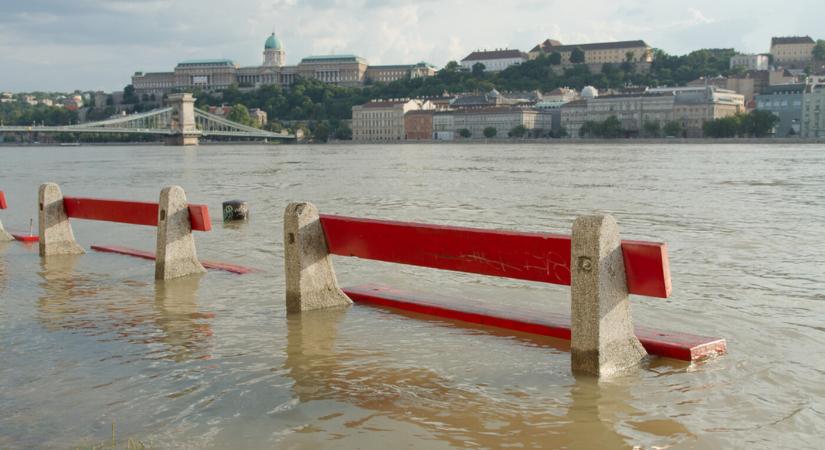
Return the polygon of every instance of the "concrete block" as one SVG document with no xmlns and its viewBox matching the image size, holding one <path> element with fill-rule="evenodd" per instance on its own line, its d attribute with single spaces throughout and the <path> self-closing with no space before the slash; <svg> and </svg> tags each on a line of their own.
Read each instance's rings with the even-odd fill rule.
<svg viewBox="0 0 825 450">
<path fill-rule="evenodd" d="M 73 233 L 64 205 L 62 193 L 58 185 L 53 183 L 45 183 L 40 186 L 38 196 L 39 218 L 39 252 L 42 257 L 57 255 L 69 255 L 84 254 L 85 250 L 76 243 Z"/>
<path fill-rule="evenodd" d="M 577 218 L 573 226 L 571 252 L 571 352 L 573 373 L 608 377 L 637 365 L 648 355 L 634 334 L 618 225 L 612 215 L 599 216 L 584 216 Z"/>
<path fill-rule="evenodd" d="M 155 277 L 159 281 L 207 272 L 198 260 L 191 228 L 188 204 L 183 188 L 176 186 L 171 186 L 165 188 L 161 191 L 158 210 L 158 216 Z"/>
<path fill-rule="evenodd" d="M 0 242 L 5 241 L 13 241 L 15 237 L 11 236 L 8 232 L 7 233 L 3 227 L 2 221 L 0 221 Z"/>
<path fill-rule="evenodd" d="M 351 305 L 352 301 L 339 288 L 317 208 L 310 203 L 289 203 L 284 214 L 284 233 L 286 288 L 286 305 L 288 313 Z"/>
</svg>

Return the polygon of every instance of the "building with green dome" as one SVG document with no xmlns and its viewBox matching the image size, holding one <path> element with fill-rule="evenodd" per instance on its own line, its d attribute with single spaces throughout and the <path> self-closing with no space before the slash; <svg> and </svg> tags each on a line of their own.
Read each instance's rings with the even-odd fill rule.
<svg viewBox="0 0 825 450">
<path fill-rule="evenodd" d="M 160 98 L 165 94 L 197 89 L 210 91 L 224 89 L 234 85 L 244 88 L 253 88 L 273 84 L 288 87 L 300 78 L 316 79 L 323 82 L 348 87 L 359 87 L 372 82 L 388 83 L 399 79 L 432 76 L 437 72 L 432 65 L 421 63 L 406 65 L 376 65 L 370 66 L 364 58 L 350 54 L 306 56 L 296 65 L 286 65 L 286 53 L 284 44 L 273 32 L 265 39 L 262 65 L 243 67 L 227 59 L 200 59 L 184 61 L 178 64 L 172 72 L 136 72 L 132 77 L 132 84 L 137 95 Z"/>
</svg>

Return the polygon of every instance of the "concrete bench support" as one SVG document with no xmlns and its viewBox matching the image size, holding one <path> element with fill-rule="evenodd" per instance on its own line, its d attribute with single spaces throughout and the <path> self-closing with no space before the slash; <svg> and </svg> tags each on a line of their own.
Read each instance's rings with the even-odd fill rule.
<svg viewBox="0 0 825 450">
<path fill-rule="evenodd" d="M 638 364 L 648 355 L 635 335 L 631 317 L 627 283 L 618 225 L 611 215 L 599 216 L 580 216 L 573 225 L 571 253 L 571 353 L 573 372 L 601 377 L 607 377 Z"/>
<path fill-rule="evenodd" d="M 8 232 L 7 233 L 3 227 L 2 221 L 0 221 L 0 242 L 9 241 L 13 241 L 15 237 L 11 236 Z"/>
<path fill-rule="evenodd" d="M 76 242 L 65 207 L 62 193 L 58 185 L 53 183 L 45 183 L 40 186 L 38 196 L 39 218 L 39 252 L 42 257 L 57 255 L 72 255 L 82 254 L 86 253 Z"/>
<path fill-rule="evenodd" d="M 179 186 L 171 186 L 163 189 L 160 194 L 158 209 L 156 259 L 155 278 L 159 281 L 207 272 L 198 259 L 191 227 L 189 207 L 184 190 Z"/>
<path fill-rule="evenodd" d="M 289 203 L 284 214 L 284 233 L 286 288 L 286 305 L 288 313 L 351 305 L 352 301 L 344 294 L 338 285 L 317 208 L 310 203 Z"/>
<path fill-rule="evenodd" d="M 3 227 L 1 220 L 0 223 L 0 242 L 6 241 L 10 241 L 14 240 L 14 237 L 7 233 Z M 6 209 L 7 207 L 4 191 L 0 191 L 0 209 Z"/>
</svg>

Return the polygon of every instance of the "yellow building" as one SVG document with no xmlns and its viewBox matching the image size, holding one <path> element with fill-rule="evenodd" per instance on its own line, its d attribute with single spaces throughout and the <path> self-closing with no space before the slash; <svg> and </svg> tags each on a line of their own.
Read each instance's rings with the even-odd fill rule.
<svg viewBox="0 0 825 450">
<path fill-rule="evenodd" d="M 352 120 L 351 127 L 354 141 L 368 142 L 397 141 L 404 140 L 406 135 L 405 124 L 405 116 L 407 112 L 421 110 L 435 110 L 435 105 L 428 100 L 406 99 L 391 99 L 389 100 L 373 100 L 365 104 L 352 107 Z"/>
<path fill-rule="evenodd" d="M 771 47 L 770 52 L 774 59 L 774 64 L 780 66 L 785 66 L 793 68 L 803 68 L 814 59 L 812 53 L 815 44 L 814 40 L 809 36 L 795 36 L 791 37 L 773 37 L 771 41 Z"/>
<path fill-rule="evenodd" d="M 580 49 L 584 54 L 584 64 L 599 66 L 606 63 L 619 64 L 626 62 L 637 63 L 651 63 L 653 59 L 653 49 L 642 40 L 624 41 L 596 43 L 565 45 L 556 40 L 547 39 L 533 48 L 529 53 L 529 58 L 534 59 L 543 54 L 549 55 L 553 53 L 560 53 L 562 65 L 574 64 L 569 60 L 575 49 Z"/>
</svg>

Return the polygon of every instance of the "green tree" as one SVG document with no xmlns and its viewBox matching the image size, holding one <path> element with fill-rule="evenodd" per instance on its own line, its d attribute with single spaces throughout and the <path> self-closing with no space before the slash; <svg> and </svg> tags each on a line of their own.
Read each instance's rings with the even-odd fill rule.
<svg viewBox="0 0 825 450">
<path fill-rule="evenodd" d="M 122 102 L 125 104 L 133 104 L 138 103 L 138 97 L 136 96 L 134 87 L 130 84 L 124 88 L 124 93 Z"/>
<path fill-rule="evenodd" d="M 614 139 L 622 137 L 624 135 L 624 131 L 621 123 L 616 116 L 610 115 L 601 125 L 601 137 L 608 139 Z"/>
<path fill-rule="evenodd" d="M 352 140 L 352 130 L 345 125 L 340 125 L 335 131 L 334 135 L 335 139 L 342 140 Z"/>
<path fill-rule="evenodd" d="M 486 66 L 482 63 L 478 62 L 472 65 L 472 74 L 477 77 L 479 77 L 483 76 L 485 69 L 486 71 Z"/>
<path fill-rule="evenodd" d="M 329 125 L 325 122 L 321 122 L 316 125 L 313 136 L 316 141 L 323 142 L 327 142 L 329 137 L 330 132 Z"/>
<path fill-rule="evenodd" d="M 483 130 L 483 135 L 487 138 L 489 139 L 494 138 L 497 134 L 497 129 L 494 127 L 485 127 Z"/>
<path fill-rule="evenodd" d="M 459 130 L 458 131 L 459 136 L 466 139 L 466 138 L 470 138 L 472 134 L 470 130 L 466 128 L 463 128 Z"/>
<path fill-rule="evenodd" d="M 628 51 L 625 55 L 625 62 L 633 62 L 634 60 L 634 54 L 632 51 Z"/>
<path fill-rule="evenodd" d="M 760 138 L 771 135 L 779 121 L 779 117 L 769 111 L 759 110 L 755 110 L 742 116 L 740 124 L 742 128 L 739 134 L 742 135 Z"/>
<path fill-rule="evenodd" d="M 457 72 L 459 71 L 461 66 L 460 67 L 459 63 L 453 60 L 448 62 L 443 69 L 444 71 L 449 72 Z"/>
<path fill-rule="evenodd" d="M 555 66 L 557 66 L 561 64 L 562 60 L 561 54 L 558 52 L 554 51 L 549 55 L 548 60 L 549 64 Z"/>
<path fill-rule="evenodd" d="M 519 138 L 523 138 L 527 133 L 527 128 L 520 124 L 511 129 L 508 133 L 510 137 Z M 486 128 L 485 131 L 486 133 Z"/>
<path fill-rule="evenodd" d="M 663 131 L 665 135 L 669 137 L 681 137 L 684 130 L 681 123 L 677 121 L 668 121 L 664 126 Z"/>
<path fill-rule="evenodd" d="M 643 133 L 644 137 L 651 138 L 657 138 L 661 137 L 662 129 L 661 125 L 659 121 L 645 121 L 643 125 Z"/>
<path fill-rule="evenodd" d="M 825 61 L 825 40 L 817 40 L 816 44 L 812 51 L 813 57 L 821 61 Z"/>
<path fill-rule="evenodd" d="M 729 116 L 705 122 L 703 125 L 703 129 L 705 137 L 718 138 L 731 138 L 735 137 L 739 134 L 740 126 L 740 118 L 736 116 Z"/>
<path fill-rule="evenodd" d="M 566 128 L 566 127 L 561 126 L 557 132 L 556 132 L 554 137 L 559 138 L 565 138 L 569 136 L 569 134 Z"/>
<path fill-rule="evenodd" d="M 570 57 L 570 62 L 576 64 L 584 63 L 585 59 L 585 54 L 583 50 L 579 47 L 577 47 L 572 50 Z"/>
<path fill-rule="evenodd" d="M 232 108 L 227 116 L 228 120 L 239 123 L 245 125 L 249 125 L 252 121 L 250 116 L 249 111 L 245 105 L 241 104 L 235 104 Z"/>
</svg>

